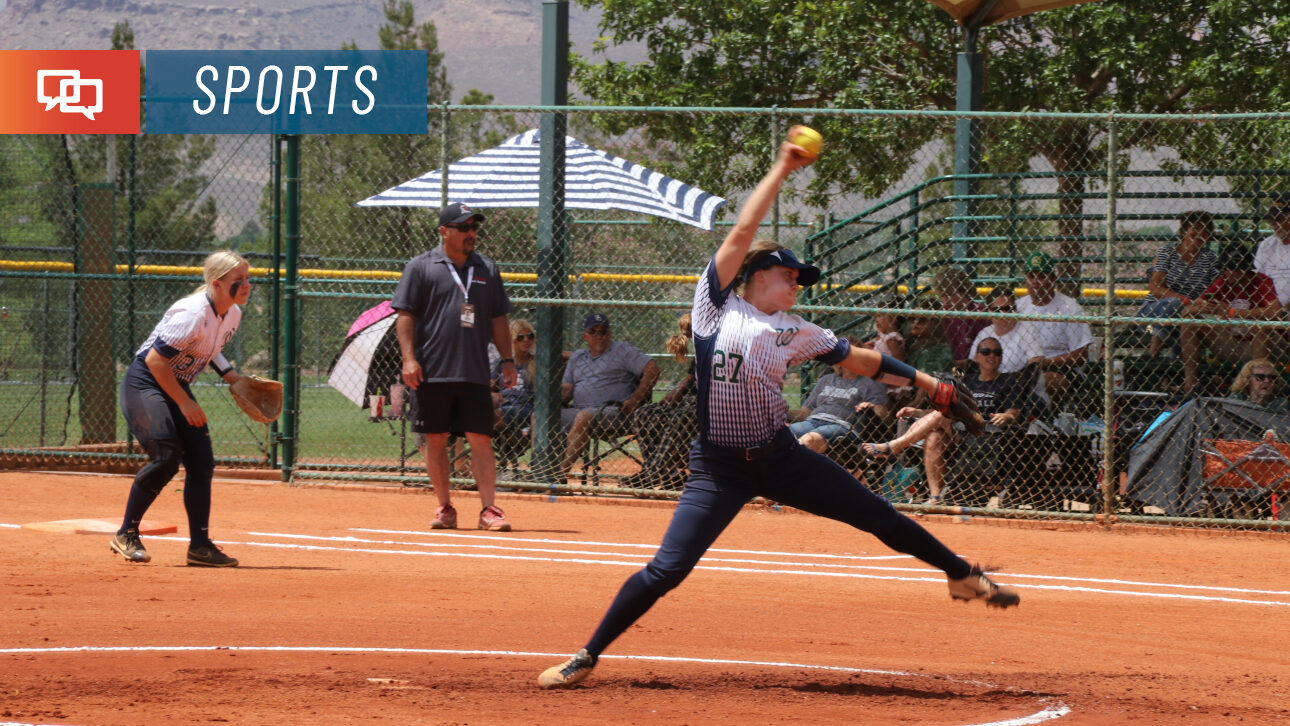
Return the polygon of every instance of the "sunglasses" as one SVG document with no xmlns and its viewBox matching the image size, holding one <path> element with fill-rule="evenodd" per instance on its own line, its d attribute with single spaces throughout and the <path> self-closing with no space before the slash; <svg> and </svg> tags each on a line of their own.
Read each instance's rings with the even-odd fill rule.
<svg viewBox="0 0 1290 726">
<path fill-rule="evenodd" d="M 605 336 L 609 334 L 609 329 L 602 327 L 596 327 L 583 331 L 587 334 L 596 337 L 601 337 Z"/>
<path fill-rule="evenodd" d="M 443 225 L 447 228 L 465 232 L 478 230 L 480 227 L 480 223 L 468 223 L 464 224 L 457 224 Z"/>
<path fill-rule="evenodd" d="M 522 333 L 515 335 L 514 339 L 518 341 L 531 340 L 535 340 L 536 334 L 532 332 L 528 333 Z"/>
<path fill-rule="evenodd" d="M 1004 351 L 1000 348 L 978 348 L 977 353 L 984 356 L 997 356 L 1002 357 Z"/>
<path fill-rule="evenodd" d="M 1251 379 L 1261 381 L 1271 381 L 1277 378 L 1277 374 L 1265 373 L 1251 373 Z"/>
</svg>

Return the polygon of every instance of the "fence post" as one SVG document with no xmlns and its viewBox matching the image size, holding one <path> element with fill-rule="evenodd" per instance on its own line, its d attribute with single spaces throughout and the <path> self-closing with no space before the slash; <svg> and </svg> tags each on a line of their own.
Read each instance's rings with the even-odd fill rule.
<svg viewBox="0 0 1290 726">
<path fill-rule="evenodd" d="M 271 143 L 272 208 L 270 216 L 272 255 L 270 292 L 270 318 L 268 331 L 270 355 L 270 378 L 281 381 L 281 348 L 282 344 L 281 327 L 281 296 L 282 292 L 281 269 L 282 240 L 281 236 L 282 214 L 281 184 L 282 180 L 281 135 L 273 135 Z M 271 468 L 278 466 L 278 445 L 281 434 L 279 420 L 271 423 L 267 465 Z"/>
<path fill-rule="evenodd" d="M 300 135 L 286 135 L 286 196 L 284 208 L 285 238 L 285 278 L 283 286 L 283 335 L 285 344 L 283 369 L 284 375 L 284 395 L 281 476 L 282 481 L 287 482 L 291 480 L 297 453 L 300 401 L 300 377 L 299 354 L 300 338 L 298 264 L 299 258 L 300 224 Z"/>
<path fill-rule="evenodd" d="M 82 334 L 78 349 L 80 377 L 79 415 L 82 445 L 116 442 L 116 385 L 112 338 L 112 281 L 108 277 L 86 278 L 76 281 L 81 287 L 78 312 Z M 109 275 L 113 273 L 114 233 L 114 191 L 111 183 L 82 183 L 80 192 L 79 225 L 81 235 L 78 271 L 84 275 Z"/>
<path fill-rule="evenodd" d="M 1114 347 L 1114 331 L 1111 319 L 1114 314 L 1115 283 L 1113 262 L 1116 237 L 1116 204 L 1118 191 L 1117 156 L 1117 126 L 1112 111 L 1108 116 L 1107 169 L 1107 200 L 1104 272 L 1105 294 L 1104 301 L 1103 352 L 1104 418 L 1105 428 L 1103 438 L 1103 514 L 1109 517 L 1114 511 L 1114 500 L 1118 487 L 1118 473 L 1115 469 L 1113 431 L 1115 407 L 1113 377 L 1113 364 L 1116 354 Z"/>
</svg>

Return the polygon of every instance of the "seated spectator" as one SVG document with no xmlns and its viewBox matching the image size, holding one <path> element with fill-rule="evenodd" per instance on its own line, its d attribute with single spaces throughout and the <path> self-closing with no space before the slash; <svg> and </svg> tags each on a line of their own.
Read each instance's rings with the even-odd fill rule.
<svg viewBox="0 0 1290 726">
<path fill-rule="evenodd" d="M 955 368 L 955 361 L 941 319 L 927 316 L 910 317 L 908 325 L 909 332 L 905 353 L 907 362 L 919 370 L 944 372 L 948 373 Z M 894 411 L 909 404 L 913 400 L 912 390 L 907 394 L 900 393 L 893 389 L 889 394 L 889 405 Z M 918 307 L 925 310 L 938 310 L 941 306 L 935 301 L 921 301 Z"/>
<path fill-rule="evenodd" d="M 960 436 L 961 425 L 954 425 L 940 413 L 932 409 L 919 409 L 908 407 L 897 412 L 898 418 L 917 418 L 904 434 L 886 443 L 866 443 L 862 445 L 866 453 L 875 458 L 886 458 L 899 454 L 919 441 L 924 441 L 923 451 L 924 467 L 930 495 L 925 504 L 939 504 L 946 472 L 946 454 L 949 447 Z M 971 390 L 981 412 L 988 422 L 987 432 L 996 431 L 1016 424 L 1020 418 L 1023 395 L 1012 377 L 1000 372 L 1000 363 L 1005 357 L 1005 347 L 997 338 L 986 336 L 976 347 L 976 364 L 963 379 L 965 385 Z"/>
<path fill-rule="evenodd" d="M 905 342 L 901 330 L 903 323 L 903 316 L 887 313 L 879 313 L 872 316 L 876 336 L 864 342 L 863 346 L 872 349 L 901 361 L 906 361 Z M 914 389 L 911 385 L 887 386 L 888 396 L 912 396 Z M 894 299 L 888 299 L 877 303 L 881 306 L 894 308 L 900 303 Z"/>
<path fill-rule="evenodd" d="M 977 292 L 969 277 L 962 269 L 955 267 L 948 267 L 937 271 L 932 277 L 932 287 L 939 298 L 943 310 L 960 312 L 985 311 L 985 306 L 976 300 Z M 967 363 L 972 355 L 971 348 L 979 332 L 990 323 L 986 318 L 950 317 L 943 320 L 942 324 L 956 367 L 961 367 Z"/>
<path fill-rule="evenodd" d="M 803 418 L 789 425 L 790 431 L 801 444 L 819 453 L 827 453 L 830 447 L 840 441 L 849 438 L 858 443 L 864 440 L 858 436 L 867 424 L 890 423 L 891 415 L 888 405 L 887 386 L 871 378 L 861 376 L 835 365 L 833 371 L 818 380 L 798 413 Z"/>
<path fill-rule="evenodd" d="M 1268 359 L 1254 359 L 1244 365 L 1232 383 L 1229 398 L 1249 402 L 1279 413 L 1290 413 L 1290 400 L 1285 395 L 1284 379 Z"/>
<path fill-rule="evenodd" d="M 633 432 L 641 448 L 643 463 L 641 471 L 622 479 L 622 486 L 632 488 L 654 488 L 678 490 L 684 486 L 690 446 L 698 435 L 695 378 L 695 363 L 689 355 L 689 342 L 692 338 L 691 315 L 687 311 L 677 321 L 679 332 L 666 340 L 665 347 L 677 363 L 689 362 L 688 371 L 659 402 L 641 406 L 632 420 Z"/>
<path fill-rule="evenodd" d="M 499 467 L 514 468 L 517 458 L 529 447 L 526 440 L 534 408 L 534 395 L 536 334 L 531 322 L 521 319 L 513 319 L 509 326 L 512 339 L 512 353 L 517 376 L 515 385 L 508 388 L 503 386 L 500 359 L 493 364 L 491 375 L 492 379 L 494 414 L 494 426 L 493 441 Z"/>
<path fill-rule="evenodd" d="M 1242 243 L 1230 243 L 1222 249 L 1219 276 L 1200 297 L 1184 306 L 1183 315 L 1190 317 L 1212 316 L 1219 320 L 1273 320 L 1279 317 L 1281 309 L 1272 280 L 1265 275 L 1253 271 L 1253 252 Z M 1198 381 L 1198 365 L 1202 346 L 1207 345 L 1217 359 L 1230 363 L 1267 357 L 1269 328 L 1252 328 L 1227 324 L 1216 324 L 1212 326 L 1184 326 L 1180 336 L 1185 375 L 1184 390 L 1188 393 L 1194 392 Z"/>
<path fill-rule="evenodd" d="M 1015 318 L 994 317 L 977 335 L 970 348 L 974 361 L 976 357 L 976 349 L 987 338 L 993 338 L 1002 342 L 1005 352 L 1000 368 L 1000 373 L 1009 374 L 1017 373 L 1031 363 L 1040 363 L 1043 359 L 1042 350 L 1039 344 L 1039 337 L 1032 321 L 1019 320 Z M 994 288 L 988 295 L 987 310 L 991 313 L 1017 313 L 1015 294 L 1009 286 L 1001 285 Z"/>
<path fill-rule="evenodd" d="M 1268 276 L 1273 282 L 1279 303 L 1283 309 L 1290 309 L 1290 192 L 1280 192 L 1272 197 L 1267 216 L 1274 231 L 1257 246 L 1253 267 L 1255 271 Z M 1278 328 L 1269 332 L 1269 345 L 1276 351 L 1278 356 L 1283 356 L 1290 352 L 1290 329 Z"/>
<path fill-rule="evenodd" d="M 608 317 L 594 312 L 585 317 L 582 336 L 587 347 L 574 352 L 567 363 L 562 381 L 561 391 L 563 400 L 570 401 L 570 406 L 562 410 L 561 419 L 568 436 L 561 470 L 566 479 L 573 465 L 582 454 L 591 436 L 598 430 L 625 429 L 628 416 L 651 397 L 653 386 L 660 373 L 657 363 L 629 343 L 613 340 Z"/>
<path fill-rule="evenodd" d="M 1202 211 L 1188 211 L 1179 216 L 1179 243 L 1160 247 L 1148 272 L 1148 295 L 1136 314 L 1140 317 L 1161 318 L 1181 317 L 1184 307 L 1199 299 L 1218 274 L 1219 266 L 1217 255 L 1206 247 L 1212 236 L 1213 226 L 1212 214 Z M 1149 349 L 1150 356 L 1157 357 L 1166 345 L 1172 348 L 1178 329 L 1174 326 L 1153 325 Z"/>
<path fill-rule="evenodd" d="M 1043 381 L 1041 394 L 1055 407 L 1060 404 L 1073 378 L 1081 376 L 1088 359 L 1088 348 L 1092 341 L 1091 327 L 1086 322 L 1027 321 L 1035 332 L 1043 359 L 1040 363 Z M 1057 279 L 1052 258 L 1044 252 L 1034 252 L 1026 259 L 1025 278 L 1028 294 L 1016 301 L 1017 312 L 1027 314 L 1077 316 L 1085 315 L 1083 309 L 1074 299 L 1056 290 Z"/>
</svg>

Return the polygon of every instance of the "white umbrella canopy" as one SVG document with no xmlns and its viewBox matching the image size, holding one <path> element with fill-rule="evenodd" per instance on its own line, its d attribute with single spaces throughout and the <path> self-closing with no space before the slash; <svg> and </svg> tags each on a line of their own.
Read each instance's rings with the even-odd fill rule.
<svg viewBox="0 0 1290 726">
<path fill-rule="evenodd" d="M 624 210 L 678 221 L 711 231 L 715 214 L 728 201 L 702 190 L 601 150 L 595 149 L 572 137 L 566 136 L 565 208 L 591 210 Z M 535 208 L 539 206 L 539 131 L 532 129 L 509 139 L 500 145 L 450 164 L 448 170 L 448 196 L 451 202 L 479 208 Z M 436 170 L 358 202 L 358 206 L 410 206 L 440 208 L 445 205 L 440 198 L 442 170 Z"/>
</svg>

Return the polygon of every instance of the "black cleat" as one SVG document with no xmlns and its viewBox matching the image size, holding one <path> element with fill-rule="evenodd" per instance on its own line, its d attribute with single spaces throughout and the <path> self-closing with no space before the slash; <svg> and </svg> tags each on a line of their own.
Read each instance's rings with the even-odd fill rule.
<svg viewBox="0 0 1290 726">
<path fill-rule="evenodd" d="M 211 542 L 205 544 L 189 547 L 187 553 L 187 565 L 192 566 L 219 567 L 234 567 L 238 566 L 238 560 L 224 554 L 221 548 Z"/>
<path fill-rule="evenodd" d="M 1020 596 L 1010 588 L 996 584 L 985 574 L 980 565 L 973 565 L 968 576 L 962 579 L 950 579 L 948 583 L 951 597 L 956 600 L 968 601 L 978 599 L 984 600 L 989 607 L 997 607 L 1005 609 L 1019 604 Z"/>
<path fill-rule="evenodd" d="M 122 556 L 128 561 L 134 563 L 147 563 L 152 558 L 142 545 L 138 529 L 133 528 L 115 535 L 111 541 L 110 546 L 111 550 Z"/>
</svg>

